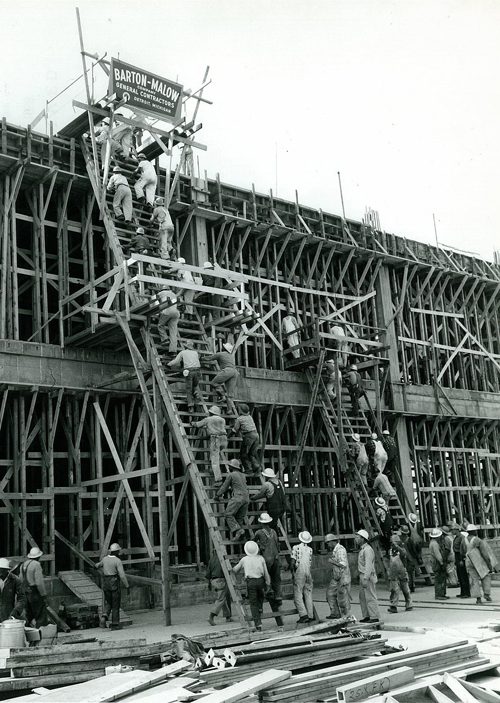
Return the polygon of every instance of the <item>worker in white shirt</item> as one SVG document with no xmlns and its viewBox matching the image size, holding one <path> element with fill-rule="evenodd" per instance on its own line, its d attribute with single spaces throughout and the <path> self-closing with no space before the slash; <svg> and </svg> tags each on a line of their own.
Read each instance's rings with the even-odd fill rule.
<svg viewBox="0 0 500 703">
<path fill-rule="evenodd" d="M 172 219 L 167 209 L 164 205 L 164 199 L 161 197 L 157 197 L 154 202 L 155 207 L 154 208 L 150 220 L 151 223 L 157 222 L 158 226 L 160 257 L 169 260 L 174 233 L 174 227 Z"/>
<path fill-rule="evenodd" d="M 105 600 L 105 609 L 101 619 L 101 624 L 104 628 L 111 613 L 111 620 L 110 629 L 122 629 L 119 620 L 120 616 L 121 596 L 121 585 L 128 590 L 129 586 L 119 555 L 121 549 L 119 544 L 115 543 L 109 547 L 109 554 L 96 564 L 96 569 L 102 569 L 103 589 Z"/>
<path fill-rule="evenodd" d="M 132 193 L 126 177 L 119 166 L 113 167 L 113 174 L 110 179 L 107 186 L 107 190 L 114 193 L 113 202 L 113 210 L 116 219 L 128 223 L 132 221 Z"/>
<path fill-rule="evenodd" d="M 292 315 L 290 311 L 288 311 L 286 316 L 282 320 L 282 332 L 283 336 L 286 336 L 286 340 L 288 347 L 292 348 L 291 354 L 295 358 L 300 358 L 300 349 L 297 347 L 300 343 L 300 339 L 298 331 L 299 325 L 296 317 Z"/>
<path fill-rule="evenodd" d="M 178 324 L 180 316 L 177 305 L 177 299 L 175 295 L 169 287 L 165 286 L 157 295 L 159 301 L 161 306 L 165 306 L 160 311 L 157 327 L 162 346 L 168 343 L 168 352 L 174 354 L 177 352 L 178 332 Z"/>
<path fill-rule="evenodd" d="M 153 164 L 148 160 L 144 154 L 138 154 L 139 163 L 133 174 L 139 175 L 139 177 L 134 186 L 135 193 L 136 197 L 140 203 L 146 203 L 152 210 L 153 207 L 155 192 L 157 184 L 157 175 Z"/>
<path fill-rule="evenodd" d="M 104 169 L 108 141 L 109 141 L 110 155 L 110 161 L 114 156 L 116 150 L 120 148 L 120 144 L 110 136 L 110 128 L 107 121 L 103 120 L 95 129 L 95 135 L 96 143 L 101 145 L 101 168 Z"/>
<path fill-rule="evenodd" d="M 237 573 L 242 569 L 246 580 L 248 599 L 253 619 L 255 624 L 256 630 L 261 631 L 261 612 L 264 601 L 265 591 L 270 585 L 270 578 L 265 560 L 259 553 L 259 548 L 255 541 L 247 541 L 244 546 L 245 556 L 233 567 L 233 571 Z"/>
<path fill-rule="evenodd" d="M 375 562 L 375 554 L 373 549 L 369 543 L 369 536 L 367 530 L 361 529 L 356 533 L 355 540 L 360 549 L 358 556 L 358 570 L 360 581 L 359 597 L 362 615 L 360 622 L 377 622 L 379 619 L 379 612 L 376 588 L 377 578 Z"/>
<path fill-rule="evenodd" d="M 43 552 L 37 547 L 33 547 L 22 564 L 20 570 L 20 576 L 22 585 L 22 589 L 25 595 L 26 621 L 28 625 L 34 624 L 36 628 L 48 625 L 48 619 L 46 598 L 47 592 L 44 580 L 43 571 L 39 560 L 43 556 Z"/>
<path fill-rule="evenodd" d="M 332 576 L 327 588 L 326 596 L 328 604 L 330 608 L 330 614 L 326 619 L 337 619 L 341 617 L 345 617 L 351 615 L 351 597 L 350 593 L 351 581 L 351 576 L 346 549 L 333 534 L 329 533 L 325 537 L 324 541 L 327 549 L 330 553 L 329 563 L 332 565 Z"/>
<path fill-rule="evenodd" d="M 201 379 L 201 365 L 198 352 L 194 348 L 194 344 L 192 340 L 188 340 L 185 345 L 185 349 L 178 353 L 172 361 L 168 362 L 168 366 L 173 367 L 182 365 L 183 369 L 183 375 L 185 378 L 187 402 L 189 412 L 194 412 L 195 401 L 200 405 L 203 401 L 203 396 L 199 386 Z"/>
<path fill-rule="evenodd" d="M 312 541 L 312 535 L 307 531 L 301 531 L 298 536 L 300 544 L 294 545 L 291 556 L 292 562 L 292 568 L 294 572 L 294 603 L 299 615 L 298 623 L 314 622 L 314 613 L 312 593 L 313 591 L 313 583 L 311 571 L 312 561 L 312 549 L 308 546 Z"/>
<path fill-rule="evenodd" d="M 134 148 L 133 141 L 133 127 L 124 123 L 117 124 L 112 131 L 112 137 L 118 144 L 124 158 L 128 158 L 132 149 Z M 115 118 L 122 116 L 115 114 Z"/>
<path fill-rule="evenodd" d="M 189 288 L 185 288 L 187 289 L 182 289 L 182 297 L 184 301 L 185 305 L 185 311 L 187 315 L 193 315 L 194 309 L 192 303 L 194 299 L 196 290 Z M 194 284 L 194 279 L 192 275 L 191 271 L 181 268 L 178 272 L 178 277 L 180 281 L 191 284 Z M 185 264 L 186 262 L 184 258 L 181 257 L 176 261 L 180 264 Z"/>
</svg>

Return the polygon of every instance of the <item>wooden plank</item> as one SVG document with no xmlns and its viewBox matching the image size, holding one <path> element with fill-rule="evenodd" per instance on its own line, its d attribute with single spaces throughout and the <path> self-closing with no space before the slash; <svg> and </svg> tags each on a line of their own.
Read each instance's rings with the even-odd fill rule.
<svg viewBox="0 0 500 703">
<path fill-rule="evenodd" d="M 461 703 L 477 703 L 476 698 L 467 691 L 457 678 L 446 672 L 443 677 L 443 681 L 446 686 L 456 695 Z"/>
<path fill-rule="evenodd" d="M 475 683 L 459 678 L 458 680 L 463 687 L 472 695 L 476 697 L 480 701 L 486 703 L 500 703 L 500 696 L 493 691 L 478 685 Z"/>
<path fill-rule="evenodd" d="M 377 693 L 385 693 L 396 687 L 413 681 L 415 677 L 412 667 L 401 667 L 388 672 L 374 675 L 337 688 L 337 696 L 339 701 L 346 702 L 359 701 Z"/>
<path fill-rule="evenodd" d="M 234 684 L 220 691 L 216 691 L 202 698 L 198 699 L 201 703 L 231 703 L 242 699 L 256 692 L 267 688 L 272 685 L 286 680 L 291 677 L 291 672 L 283 670 L 270 669 L 262 673 L 250 677 L 245 680 Z"/>
<path fill-rule="evenodd" d="M 427 692 L 431 699 L 436 703 L 453 703 L 452 699 L 447 696 L 433 685 L 428 685 Z"/>
</svg>

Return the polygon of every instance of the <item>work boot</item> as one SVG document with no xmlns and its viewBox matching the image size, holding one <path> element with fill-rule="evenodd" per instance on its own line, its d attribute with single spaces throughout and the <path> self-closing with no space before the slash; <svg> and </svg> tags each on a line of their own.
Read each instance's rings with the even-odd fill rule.
<svg viewBox="0 0 500 703">
<path fill-rule="evenodd" d="M 387 610 L 387 612 L 396 614 L 398 612 L 397 607 L 393 606 L 390 606 Z"/>
<path fill-rule="evenodd" d="M 106 629 L 107 627 L 107 617 L 105 616 L 101 616 L 99 621 L 100 627 Z"/>
<path fill-rule="evenodd" d="M 369 618 L 368 621 L 370 623 L 378 623 L 379 621 L 379 619 L 377 618 Z"/>
<path fill-rule="evenodd" d="M 490 595 L 488 594 L 487 596 L 485 593 L 485 601 L 490 602 L 492 602 L 492 599 Z"/>
<path fill-rule="evenodd" d="M 298 623 L 305 623 L 309 621 L 309 619 L 307 615 L 305 616 L 301 616 L 297 622 Z"/>
<path fill-rule="evenodd" d="M 211 626 L 215 626 L 216 624 L 214 617 L 215 619 L 215 614 L 211 613 L 210 613 L 208 621 Z"/>
<path fill-rule="evenodd" d="M 476 605 L 482 605 L 482 601 L 481 597 L 477 597 L 479 598 L 476 598 Z"/>
<path fill-rule="evenodd" d="M 112 630 L 120 630 L 124 627 L 121 624 L 117 623 L 111 623 L 110 628 Z"/>
<path fill-rule="evenodd" d="M 413 610 L 413 606 L 411 605 L 407 605 L 405 608 L 406 611 L 411 611 Z"/>
<path fill-rule="evenodd" d="M 360 619 L 359 622 L 362 623 L 366 623 L 370 622 L 370 618 L 368 617 L 367 617 Z"/>
<path fill-rule="evenodd" d="M 326 616 L 326 619 L 340 619 L 338 618 L 340 617 L 335 614 L 331 613 L 330 615 Z"/>
<path fill-rule="evenodd" d="M 225 618 L 226 623 L 230 623 L 234 621 L 233 620 L 231 616 Z"/>
</svg>

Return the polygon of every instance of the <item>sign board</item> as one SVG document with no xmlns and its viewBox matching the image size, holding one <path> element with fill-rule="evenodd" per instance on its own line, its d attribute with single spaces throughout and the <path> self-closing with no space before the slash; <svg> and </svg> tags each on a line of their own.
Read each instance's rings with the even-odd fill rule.
<svg viewBox="0 0 500 703">
<path fill-rule="evenodd" d="M 127 98 L 127 106 L 151 113 L 170 122 L 176 121 L 180 119 L 183 86 L 179 84 L 149 72 L 126 63 L 118 59 L 112 58 L 110 74 L 109 95 L 116 94 L 119 99 Z"/>
</svg>

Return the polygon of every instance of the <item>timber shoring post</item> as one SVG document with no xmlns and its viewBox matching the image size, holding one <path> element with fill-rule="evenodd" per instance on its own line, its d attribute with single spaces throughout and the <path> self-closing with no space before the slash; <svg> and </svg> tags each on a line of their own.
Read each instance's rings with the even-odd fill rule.
<svg viewBox="0 0 500 703">
<path fill-rule="evenodd" d="M 155 414 L 155 423 L 154 428 L 158 474 L 158 501 L 160 525 L 161 569 L 162 593 L 162 604 L 165 622 L 166 627 L 171 625 L 171 601 L 170 578 L 170 557 L 169 553 L 170 541 L 168 534 L 169 530 L 167 508 L 165 499 L 166 481 L 166 457 L 164 451 L 164 427 L 163 408 L 162 401 L 156 380 L 153 381 L 154 391 L 153 399 Z"/>
</svg>

